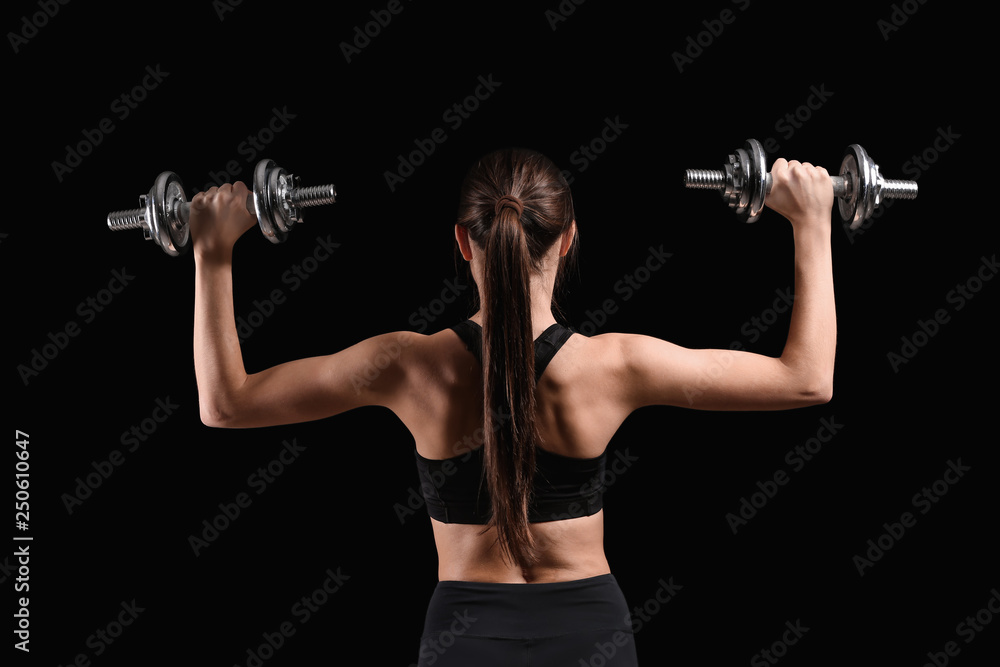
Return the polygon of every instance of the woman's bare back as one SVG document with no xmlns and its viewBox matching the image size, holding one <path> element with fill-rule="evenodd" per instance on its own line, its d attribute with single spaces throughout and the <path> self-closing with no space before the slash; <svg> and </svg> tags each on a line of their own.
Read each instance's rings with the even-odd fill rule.
<svg viewBox="0 0 1000 667">
<path fill-rule="evenodd" d="M 616 360 L 607 358 L 611 347 L 601 337 L 589 338 L 574 333 L 553 356 L 536 387 L 536 422 L 543 449 L 562 456 L 583 459 L 599 457 L 628 412 L 612 388 Z M 567 581 L 610 573 L 603 545 L 603 511 L 593 515 L 531 524 L 530 529 L 540 556 L 537 563 L 527 569 L 511 565 L 501 557 L 494 532 L 479 525 L 444 523 L 431 518 L 439 559 L 439 579 L 507 583 Z M 424 389 L 416 394 L 413 406 L 396 411 L 414 436 L 418 455 L 430 459 L 449 459 L 482 445 L 483 406 L 482 377 L 478 361 L 456 334 L 448 329 L 414 341 L 406 350 L 424 359 L 413 380 L 421 383 Z M 546 328 L 536 327 L 536 335 Z"/>
</svg>

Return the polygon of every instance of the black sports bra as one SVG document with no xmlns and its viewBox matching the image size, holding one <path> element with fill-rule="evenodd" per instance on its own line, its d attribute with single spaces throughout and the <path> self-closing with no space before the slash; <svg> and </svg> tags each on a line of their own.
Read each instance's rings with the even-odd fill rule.
<svg viewBox="0 0 1000 667">
<path fill-rule="evenodd" d="M 529 509 L 529 521 L 535 523 L 567 519 L 593 515 L 602 509 L 606 456 L 584 459 L 564 456 L 547 451 L 539 447 L 536 451 L 536 468 L 533 499 Z M 422 493 L 431 517 L 445 523 L 485 525 L 490 518 L 490 499 L 483 475 L 483 448 L 479 446 L 447 459 L 428 459 L 415 452 Z M 574 332 L 557 323 L 547 328 L 535 341 L 535 367 L 536 383 L 556 353 Z M 466 320 L 451 327 L 481 363 L 482 330 L 474 321 Z"/>
</svg>

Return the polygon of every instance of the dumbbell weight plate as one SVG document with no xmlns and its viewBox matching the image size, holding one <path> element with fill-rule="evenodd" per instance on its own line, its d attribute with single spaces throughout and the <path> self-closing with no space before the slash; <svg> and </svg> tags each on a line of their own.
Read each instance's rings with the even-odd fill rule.
<svg viewBox="0 0 1000 667">
<path fill-rule="evenodd" d="M 284 241 L 287 235 L 280 225 L 280 213 L 276 210 L 278 206 L 271 195 L 270 184 L 271 176 L 279 170 L 273 160 L 266 159 L 258 162 L 254 170 L 253 185 L 254 206 L 260 229 L 266 238 L 273 243 L 280 243 Z"/>
<path fill-rule="evenodd" d="M 866 184 L 865 215 L 863 220 L 859 220 L 855 225 L 855 227 L 859 226 L 862 222 L 870 217 L 881 203 L 881 196 L 882 180 L 880 176 L 879 167 L 864 150 L 861 146 L 855 144 L 854 150 L 861 155 L 864 172 L 867 174 Z"/>
<path fill-rule="evenodd" d="M 146 201 L 146 219 L 150 234 L 158 245 L 170 255 L 177 256 L 185 253 L 189 246 L 189 228 L 186 222 L 182 224 L 174 213 L 175 207 L 187 200 L 181 180 L 176 173 L 167 171 L 160 174 L 155 181 Z"/>
<path fill-rule="evenodd" d="M 266 238 L 275 244 L 283 242 L 296 222 L 300 221 L 298 209 L 290 204 L 286 194 L 295 186 L 294 177 L 281 168 L 272 160 L 267 159 L 259 161 L 255 168 L 253 182 L 253 190 L 254 206 L 260 228 Z"/>
<path fill-rule="evenodd" d="M 842 220 L 850 225 L 850 229 L 855 229 L 874 212 L 879 197 L 878 168 L 860 145 L 852 143 L 845 151 L 839 174 L 845 181 L 845 194 L 838 198 L 838 206 Z"/>
<path fill-rule="evenodd" d="M 766 163 L 766 155 L 760 142 L 751 138 L 746 141 L 744 148 L 748 157 L 748 164 L 744 167 L 747 187 L 750 196 L 748 206 L 744 214 L 746 223 L 755 222 L 759 217 L 763 209 L 766 195 L 768 189 L 766 180 L 768 175 Z"/>
<path fill-rule="evenodd" d="M 755 222 L 760 216 L 768 188 L 766 162 L 766 156 L 760 143 L 754 139 L 748 139 L 743 146 L 729 156 L 729 164 L 726 168 L 726 188 L 723 194 L 729 205 L 743 222 L 750 223 Z"/>
<path fill-rule="evenodd" d="M 729 165 L 727 165 L 727 187 L 725 194 L 729 206 L 743 222 L 752 222 L 748 211 L 753 197 L 753 166 L 751 152 L 744 148 L 738 148 L 729 157 Z"/>
</svg>

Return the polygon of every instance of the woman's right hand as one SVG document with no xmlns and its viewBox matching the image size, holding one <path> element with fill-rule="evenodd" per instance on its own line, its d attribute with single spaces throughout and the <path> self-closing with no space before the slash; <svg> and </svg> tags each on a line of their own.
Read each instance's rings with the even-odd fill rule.
<svg viewBox="0 0 1000 667">
<path fill-rule="evenodd" d="M 825 168 L 779 158 L 772 164 L 770 173 L 772 181 L 771 189 L 765 200 L 765 204 L 788 219 L 797 231 L 804 225 L 812 226 L 819 225 L 826 231 L 830 228 L 833 202 L 833 189 L 829 174 Z"/>
<path fill-rule="evenodd" d="M 207 191 L 196 194 L 191 201 L 191 212 L 189 224 L 193 248 L 196 259 L 225 259 L 231 256 L 233 247 L 237 239 L 256 224 L 256 218 L 247 209 L 246 202 L 250 193 L 245 183 L 237 182 L 211 188 Z"/>
</svg>

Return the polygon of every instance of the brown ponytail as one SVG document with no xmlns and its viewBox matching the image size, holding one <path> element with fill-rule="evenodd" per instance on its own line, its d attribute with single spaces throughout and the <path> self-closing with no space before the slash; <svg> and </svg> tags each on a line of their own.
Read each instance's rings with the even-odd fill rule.
<svg viewBox="0 0 1000 667">
<path fill-rule="evenodd" d="M 553 164 L 541 154 L 521 149 L 494 152 L 480 160 L 467 175 L 461 193 L 458 224 L 468 227 L 472 241 L 483 250 L 483 281 L 480 287 L 483 318 L 484 444 L 485 476 L 491 496 L 492 515 L 486 529 L 495 528 L 501 552 L 508 561 L 525 567 L 536 561 L 536 550 L 529 528 L 529 513 L 535 468 L 535 448 L 539 440 L 535 422 L 535 369 L 530 293 L 531 274 L 539 268 L 541 258 L 573 219 L 573 207 L 568 184 Z"/>
</svg>

